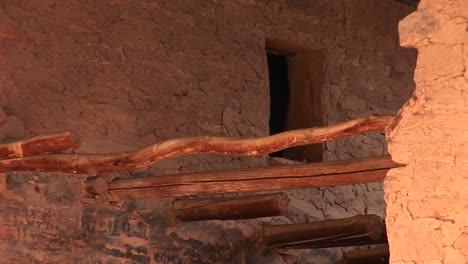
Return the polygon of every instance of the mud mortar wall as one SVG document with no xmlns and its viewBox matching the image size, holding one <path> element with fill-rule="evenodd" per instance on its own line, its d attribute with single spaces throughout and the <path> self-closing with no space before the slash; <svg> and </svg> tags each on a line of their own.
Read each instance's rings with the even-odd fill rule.
<svg viewBox="0 0 468 264">
<path fill-rule="evenodd" d="M 468 87 L 468 54 L 467 49 L 468 3 L 464 1 L 428 1 L 422 0 L 417 11 L 399 23 L 400 39 L 403 46 L 417 48 L 419 53 L 415 74 L 416 90 L 411 99 L 400 112 L 388 135 L 390 153 L 395 161 L 408 164 L 405 168 L 394 169 L 390 171 L 385 182 L 385 198 L 388 204 L 387 215 L 387 223 L 391 254 L 391 263 L 397 264 L 412 263 L 451 264 L 468 263 L 468 198 L 467 185 L 468 158 L 467 145 L 468 125 L 466 121 L 468 117 L 467 91 Z"/>
<path fill-rule="evenodd" d="M 269 102 L 265 39 L 274 38 L 324 53 L 324 84 L 322 88 L 322 110 L 325 123 L 331 124 L 370 114 L 395 114 L 413 92 L 412 73 L 417 51 L 398 47 L 397 23 L 414 9 L 396 1 L 217 1 L 102 1 L 0 0 L 0 105 L 9 116 L 7 124 L 0 132 L 3 141 L 70 129 L 82 138 L 80 151 L 101 153 L 130 150 L 170 138 L 198 135 L 217 135 L 250 137 L 265 136 L 268 132 Z M 341 250 L 308 250 L 280 253 L 259 249 L 256 230 L 261 222 L 281 223 L 310 221 L 369 213 L 386 214 L 381 184 L 373 184 L 289 191 L 292 207 L 287 217 L 246 221 L 206 222 L 169 226 L 170 199 L 126 202 L 120 206 L 80 204 L 83 177 L 48 173 L 8 173 L 0 177 L 0 252 L 4 263 L 132 263 L 337 263 Z M 162 162 L 147 171 L 117 175 L 123 177 L 261 166 L 267 165 L 267 157 L 224 157 L 204 155 L 185 157 Z M 385 154 L 385 136 L 379 132 L 326 144 L 323 159 L 330 160 Z"/>
</svg>

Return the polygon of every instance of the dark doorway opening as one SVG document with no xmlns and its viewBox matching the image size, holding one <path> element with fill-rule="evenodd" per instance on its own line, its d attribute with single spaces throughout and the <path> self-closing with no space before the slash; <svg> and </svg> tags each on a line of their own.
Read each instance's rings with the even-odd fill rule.
<svg viewBox="0 0 468 264">
<path fill-rule="evenodd" d="M 322 52 L 291 47 L 282 42 L 271 41 L 266 43 L 270 92 L 270 116 L 269 121 L 270 131 L 270 135 L 295 129 L 308 128 L 322 126 L 323 122 L 321 111 L 320 93 L 322 89 L 324 72 L 324 65 L 325 57 Z M 305 162 L 311 162 L 322 161 L 323 156 L 322 144 L 314 144 L 312 145 L 296 147 L 270 154 L 270 156 Z M 285 47 L 284 52 L 281 48 L 281 45 Z"/>
<path fill-rule="evenodd" d="M 270 93 L 270 120 L 269 118 L 270 135 L 279 133 L 285 131 L 285 127 L 287 119 L 290 92 L 288 74 L 288 65 L 286 56 L 271 53 L 267 53 L 269 75 Z M 270 156 L 280 157 L 283 156 L 283 151 L 280 151 L 270 154 Z"/>
</svg>

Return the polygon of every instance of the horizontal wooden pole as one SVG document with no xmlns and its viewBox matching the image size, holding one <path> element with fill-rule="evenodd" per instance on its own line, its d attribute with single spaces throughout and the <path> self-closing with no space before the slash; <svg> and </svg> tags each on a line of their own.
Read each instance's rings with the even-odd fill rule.
<svg viewBox="0 0 468 264">
<path fill-rule="evenodd" d="M 141 170 L 160 160 L 183 155 L 199 153 L 208 153 L 226 155 L 262 155 L 297 146 L 313 144 L 334 140 L 362 132 L 384 130 L 393 119 L 393 116 L 370 116 L 327 127 L 293 130 L 261 138 L 251 138 L 245 139 L 203 136 L 168 140 L 136 151 L 111 154 L 51 154 L 5 160 L 0 161 L 0 172 L 11 171 L 39 171 L 73 173 L 79 173 L 91 175 L 96 175 L 100 173 L 106 173 Z"/>
<path fill-rule="evenodd" d="M 206 220 L 226 220 L 247 219 L 283 215 L 288 211 L 289 200 L 286 194 L 282 193 L 276 193 L 272 194 L 267 194 L 242 197 L 224 198 L 200 199 L 186 199 L 176 200 L 173 202 L 172 211 L 175 218 L 178 222 L 186 222 Z"/>
<path fill-rule="evenodd" d="M 365 172 L 320 176 L 293 178 L 289 177 L 268 179 L 248 180 L 221 180 L 214 182 L 196 182 L 189 183 L 173 181 L 173 183 L 166 185 L 125 189 L 109 189 L 110 196 L 112 201 L 118 201 L 159 198 L 209 194 L 237 193 L 244 192 L 273 191 L 313 187 L 344 185 L 371 182 L 376 182 L 383 181 L 387 173 L 388 169 L 380 170 Z"/>
<path fill-rule="evenodd" d="M 77 149 L 79 145 L 79 139 L 70 132 L 62 132 L 64 133 L 59 133 L 43 135 L 38 136 L 23 140 L 8 143 L 0 144 L 0 159 L 10 159 L 19 158 L 36 155 L 48 153 L 59 152 L 69 150 Z"/>
<path fill-rule="evenodd" d="M 279 166 L 264 168 L 248 169 L 194 173 L 174 175 L 145 177 L 128 179 L 115 179 L 109 183 L 108 190 L 111 200 L 118 201 L 137 199 L 144 199 L 195 195 L 266 191 L 272 191 L 299 188 L 341 185 L 382 181 L 390 168 L 401 166 L 391 160 L 390 156 L 382 156 L 350 160 L 325 162 L 294 165 Z M 103 193 L 106 191 L 94 191 L 92 181 L 87 188 L 93 193 Z"/>
<path fill-rule="evenodd" d="M 316 222 L 298 224 L 276 225 L 267 225 L 263 226 L 262 231 L 263 242 L 269 247 L 275 248 L 279 247 L 284 248 L 318 248 L 337 247 L 384 243 L 386 242 L 386 235 L 385 226 L 382 220 L 377 215 L 359 215 L 353 217 L 338 219 L 327 220 Z"/>
<path fill-rule="evenodd" d="M 388 264 L 390 255 L 389 249 L 388 245 L 385 245 L 374 248 L 374 249 L 354 251 L 347 252 L 343 254 L 342 264 Z"/>
</svg>

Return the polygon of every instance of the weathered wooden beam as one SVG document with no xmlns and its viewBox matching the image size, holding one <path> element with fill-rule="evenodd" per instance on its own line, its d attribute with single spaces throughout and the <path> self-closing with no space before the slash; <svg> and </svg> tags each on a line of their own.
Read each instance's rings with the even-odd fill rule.
<svg viewBox="0 0 468 264">
<path fill-rule="evenodd" d="M 379 246 L 373 249 L 366 250 L 352 251 L 344 253 L 342 260 L 342 264 L 388 264 L 390 255 L 388 244 L 384 246 Z"/>
<path fill-rule="evenodd" d="M 174 200 L 172 208 L 173 216 L 177 222 L 186 222 L 208 220 L 226 220 L 247 219 L 283 215 L 288 211 L 289 200 L 286 194 L 282 193 L 276 193 L 272 194 L 267 194 L 241 197 L 202 199 L 186 199 Z"/>
<path fill-rule="evenodd" d="M 62 132 L 64 133 L 59 133 L 43 135 L 38 136 L 23 140 L 8 143 L 0 144 L 0 159 L 6 160 L 25 157 L 42 154 L 49 153 L 71 150 L 78 148 L 79 144 L 79 140 L 70 132 Z M 3 162 L 8 162 L 6 161 L 0 161 Z"/>
<path fill-rule="evenodd" d="M 299 188 L 342 185 L 350 184 L 382 181 L 390 168 L 401 166 L 393 161 L 389 156 L 365 158 L 351 160 L 322 162 L 297 165 L 291 165 L 262 168 L 207 172 L 160 176 L 156 176 L 127 179 L 116 179 L 110 182 L 107 190 L 111 200 L 118 201 L 137 199 L 144 199 L 196 195 L 248 192 L 271 191 Z M 101 187 L 94 187 L 91 181 L 86 188 L 92 193 L 106 193 Z M 100 191 L 93 190 L 100 188 Z"/>
<path fill-rule="evenodd" d="M 282 248 L 321 248 L 334 247 L 353 246 L 386 243 L 386 232 L 384 222 L 376 215 L 361 215 L 353 217 L 340 219 L 327 220 L 316 222 L 298 224 L 276 225 L 265 225 L 262 229 L 263 241 L 266 246 L 273 248 L 281 247 Z"/>
<path fill-rule="evenodd" d="M 260 138 L 242 139 L 206 136 L 175 139 L 158 143 L 136 151 L 112 154 L 51 154 L 5 160 L 0 161 L 0 172 L 9 171 L 40 171 L 74 173 L 81 173 L 91 175 L 102 173 L 142 170 L 154 163 L 164 159 L 190 154 L 201 153 L 208 153 L 226 155 L 260 155 L 274 152 L 284 149 L 297 146 L 320 143 L 341 138 L 358 133 L 373 131 L 384 130 L 393 119 L 393 116 L 370 116 L 327 127 L 294 130 Z"/>
</svg>

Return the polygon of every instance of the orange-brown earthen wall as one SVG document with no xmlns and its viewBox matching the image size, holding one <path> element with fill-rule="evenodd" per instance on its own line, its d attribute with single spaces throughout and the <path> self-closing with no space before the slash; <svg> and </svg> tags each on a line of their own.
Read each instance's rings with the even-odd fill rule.
<svg viewBox="0 0 468 264">
<path fill-rule="evenodd" d="M 269 95 L 265 43 L 267 38 L 312 50 L 323 55 L 321 96 L 324 124 L 331 124 L 371 114 L 396 114 L 414 90 L 413 73 L 416 57 L 416 50 L 398 46 L 398 21 L 414 11 L 413 7 L 391 0 L 313 0 L 281 0 L 275 1 L 233 0 L 213 1 L 183 0 L 160 1 L 102 0 L 0 0 L 0 106 L 9 116 L 6 125 L 0 129 L 0 140 L 5 141 L 70 129 L 82 139 L 81 153 L 102 153 L 129 150 L 171 138 L 199 135 L 215 135 L 252 137 L 268 135 Z M 0 174 L 0 263 L 313 263 L 339 263 L 342 249 L 289 251 L 264 250 L 258 242 L 257 230 L 262 222 L 289 223 L 314 221 L 370 213 L 386 216 L 382 185 L 378 183 L 290 191 L 291 206 L 287 216 L 247 221 L 212 221 L 171 226 L 169 213 L 171 199 L 131 201 L 119 205 L 81 204 L 80 197 L 85 176 L 48 173 L 18 173 Z M 269 157 L 226 157 L 203 155 L 166 160 L 146 171 L 114 175 L 124 177 L 267 166 Z M 386 154 L 385 133 L 370 133 L 326 144 L 323 151 L 325 161 Z"/>
<path fill-rule="evenodd" d="M 407 47 L 416 47 L 419 53 L 415 73 L 416 90 L 412 98 L 400 112 L 397 119 L 388 134 L 389 150 L 394 160 L 408 165 L 404 168 L 394 169 L 390 171 L 385 182 L 385 195 L 387 203 L 387 223 L 391 254 L 391 263 L 396 264 L 422 263 L 441 264 L 459 264 L 468 263 L 468 96 L 468 38 L 467 30 L 468 23 L 468 2 L 464 0 L 446 1 L 422 0 L 417 11 L 400 22 L 399 28 L 401 44 Z"/>
</svg>

